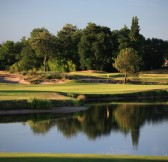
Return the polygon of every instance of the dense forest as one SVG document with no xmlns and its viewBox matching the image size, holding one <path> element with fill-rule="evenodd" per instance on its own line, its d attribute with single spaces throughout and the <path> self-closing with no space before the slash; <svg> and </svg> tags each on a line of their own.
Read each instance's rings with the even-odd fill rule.
<svg viewBox="0 0 168 162">
<path fill-rule="evenodd" d="M 115 30 L 111 31 L 109 27 L 97 25 L 94 23 L 88 23 L 84 29 L 79 29 L 75 26 L 71 24 L 66 24 L 56 35 L 52 35 L 47 29 L 43 28 L 37 28 L 33 29 L 31 33 L 29 38 L 22 37 L 21 41 L 15 42 L 9 40 L 5 42 L 0 45 L 0 70 L 8 70 L 12 72 L 27 71 L 34 69 L 44 71 L 48 71 L 67 72 L 79 70 L 89 70 L 112 71 L 116 69 L 112 65 L 115 59 L 121 50 L 128 48 L 133 48 L 142 59 L 143 64 L 141 66 L 141 70 L 148 70 L 162 68 L 164 60 L 168 58 L 168 42 L 157 38 L 147 39 L 142 35 L 140 33 L 140 29 L 139 22 L 137 17 L 132 17 L 132 23 L 130 29 L 126 26 L 125 26 L 119 30 Z"/>
</svg>

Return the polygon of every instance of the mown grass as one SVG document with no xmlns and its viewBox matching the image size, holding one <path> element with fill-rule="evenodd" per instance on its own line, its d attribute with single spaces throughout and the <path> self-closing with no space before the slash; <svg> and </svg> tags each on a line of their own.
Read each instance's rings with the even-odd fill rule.
<svg viewBox="0 0 168 162">
<path fill-rule="evenodd" d="M 160 70 L 150 71 L 142 72 L 140 73 L 138 78 L 130 77 L 128 78 L 132 81 L 137 81 L 137 80 L 141 82 L 142 83 L 149 84 L 147 83 L 160 84 L 168 84 L 168 70 L 164 69 L 165 70 Z M 106 79 L 121 80 L 119 81 L 124 80 L 124 75 L 121 73 L 108 73 L 104 72 L 88 71 L 84 71 L 80 72 L 81 71 L 77 72 L 72 72 L 67 74 L 67 75 L 72 76 L 78 76 L 77 78 L 83 77 L 94 78 L 99 78 Z"/>
<path fill-rule="evenodd" d="M 120 155 L 105 155 L 87 154 L 49 154 L 23 153 L 0 153 L 0 162 L 23 162 L 21 161 L 28 162 L 69 162 L 98 162 L 96 161 L 103 162 L 107 161 L 118 162 L 153 162 L 151 161 L 157 162 L 168 161 L 168 157 L 156 156 L 138 156 Z"/>
<path fill-rule="evenodd" d="M 65 96 L 64 94 L 100 94 L 104 95 L 111 94 L 127 94 L 131 93 L 148 91 L 155 90 L 164 90 L 168 91 L 168 85 L 143 85 L 123 84 L 115 84 L 95 83 L 83 83 L 73 82 L 69 82 L 64 84 L 42 85 L 32 85 L 12 84 L 4 84 L 0 83 L 0 100 L 15 100 L 28 99 L 31 97 L 38 98 L 51 99 L 62 100 L 69 99 L 72 97 L 70 96 Z"/>
<path fill-rule="evenodd" d="M 143 85 L 123 84 L 116 84 L 96 83 L 86 83 L 71 82 L 62 84 L 44 85 L 32 85 L 12 84 L 0 84 L 0 100 L 4 100 L 9 99 L 7 100 L 17 99 L 21 100 L 22 99 L 28 99 L 31 97 L 39 98 L 52 99 L 58 99 L 62 100 L 63 99 L 68 99 L 72 97 L 70 96 L 68 97 L 64 95 L 73 94 L 89 94 L 104 95 L 129 94 L 139 92 L 162 90 L 168 91 L 168 85 Z"/>
<path fill-rule="evenodd" d="M 111 73 L 91 71 L 74 72 L 66 74 L 67 75 L 72 76 L 76 76 L 78 77 L 74 77 L 74 81 L 69 81 L 65 83 L 60 84 L 40 85 L 32 85 L 14 84 L 10 84 L 0 83 L 0 100 L 21 100 L 25 99 L 26 100 L 30 98 L 35 98 L 55 100 L 71 100 L 73 96 L 73 94 L 98 95 L 115 95 L 130 94 L 139 92 L 143 92 L 152 91 L 151 95 L 155 90 L 163 90 L 168 91 L 168 70 L 158 70 L 160 71 L 155 71 L 141 72 L 138 81 L 140 80 L 141 83 L 150 83 L 148 84 L 155 83 L 151 85 L 139 84 L 119 84 L 97 83 L 85 83 L 78 80 L 81 77 L 79 76 L 95 79 L 95 77 L 104 79 L 123 80 L 124 76 L 120 73 Z M 148 92 L 147 95 L 149 94 Z"/>
</svg>

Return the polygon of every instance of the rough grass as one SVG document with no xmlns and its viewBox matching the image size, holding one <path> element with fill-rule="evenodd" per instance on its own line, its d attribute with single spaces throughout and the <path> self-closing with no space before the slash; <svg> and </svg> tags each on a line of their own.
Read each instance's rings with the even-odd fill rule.
<svg viewBox="0 0 168 162">
<path fill-rule="evenodd" d="M 157 162 L 168 161 L 168 157 L 156 156 L 138 156 L 120 155 L 104 155 L 86 154 L 46 154 L 24 153 L 0 153 L 0 162 L 23 162 L 21 161 L 28 162 L 69 162 L 98 162 L 96 161 L 103 162 L 107 161 L 118 162 Z"/>
</svg>

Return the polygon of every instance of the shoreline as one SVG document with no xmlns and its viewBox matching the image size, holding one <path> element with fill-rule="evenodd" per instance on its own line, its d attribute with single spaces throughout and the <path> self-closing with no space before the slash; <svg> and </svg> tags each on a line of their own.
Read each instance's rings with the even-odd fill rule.
<svg viewBox="0 0 168 162">
<path fill-rule="evenodd" d="M 65 114 L 78 112 L 83 111 L 88 109 L 88 108 L 83 106 L 75 107 L 76 106 L 72 107 L 68 106 L 69 107 L 56 107 L 49 109 L 37 109 L 39 110 L 31 109 L 24 109 L 16 110 L 18 109 L 12 110 L 0 110 L 0 116 L 3 115 L 20 115 L 35 114 L 39 114 L 50 113 Z"/>
<path fill-rule="evenodd" d="M 52 104 L 52 107 L 47 109 L 48 108 L 36 109 L 30 109 L 29 105 L 28 100 L 18 100 L 14 98 L 15 99 L 9 100 L 0 100 L 0 115 L 15 115 L 24 114 L 51 113 L 59 113 L 57 114 L 64 113 L 72 113 L 82 111 L 88 109 L 86 104 L 91 104 L 95 102 L 100 102 L 98 103 L 107 102 L 157 102 L 168 102 L 168 91 L 166 90 L 153 90 L 149 91 L 144 91 L 132 93 L 118 94 L 83 94 L 86 98 L 86 100 L 81 102 L 81 103 L 76 100 L 76 98 L 78 94 L 73 93 L 73 99 L 67 100 L 54 100 L 46 98 L 49 102 L 50 100 Z"/>
</svg>

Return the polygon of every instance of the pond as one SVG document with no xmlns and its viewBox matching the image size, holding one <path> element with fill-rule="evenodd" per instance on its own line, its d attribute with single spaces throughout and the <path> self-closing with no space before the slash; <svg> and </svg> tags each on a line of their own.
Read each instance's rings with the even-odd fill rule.
<svg viewBox="0 0 168 162">
<path fill-rule="evenodd" d="M 161 103 L 162 104 L 146 103 L 116 103 L 114 104 L 95 104 L 85 111 L 73 114 L 66 115 L 44 114 L 46 115 L 38 114 L 34 115 L 0 116 L 0 152 L 34 152 L 57 153 L 87 153 L 110 154 L 116 154 L 157 155 L 168 156 L 168 105 Z"/>
</svg>

